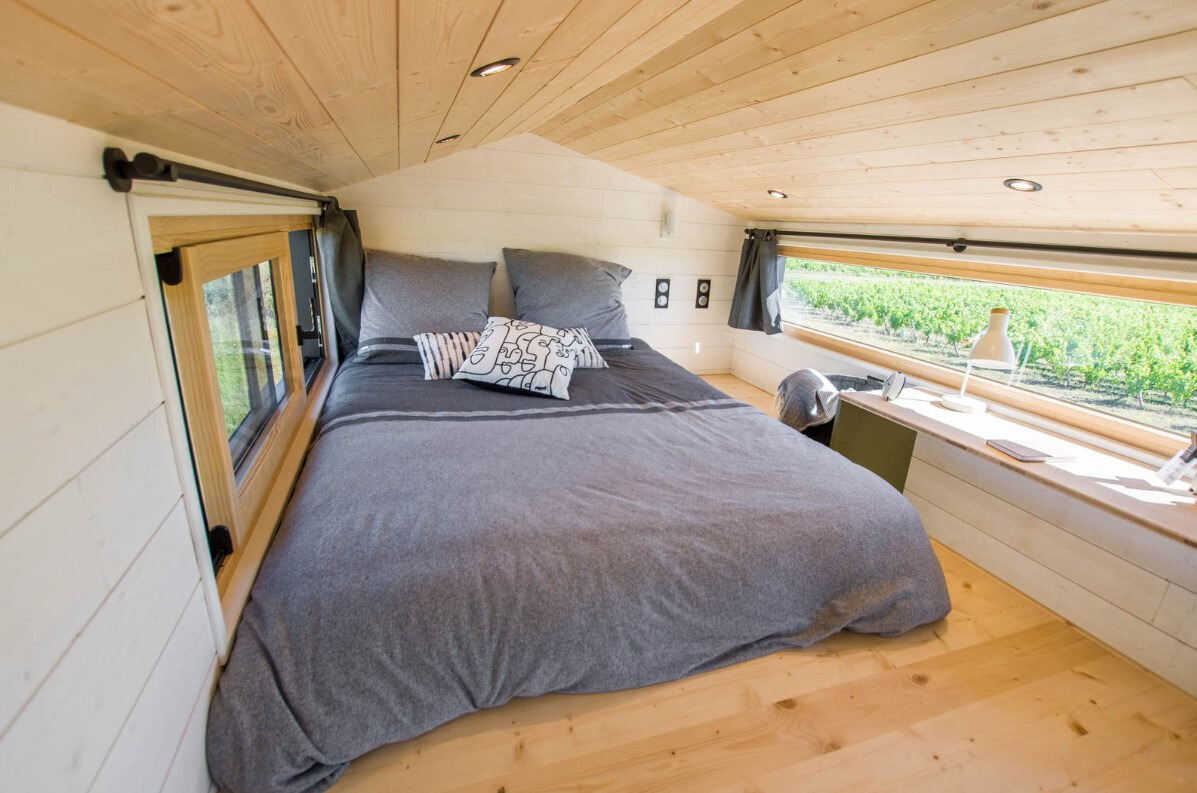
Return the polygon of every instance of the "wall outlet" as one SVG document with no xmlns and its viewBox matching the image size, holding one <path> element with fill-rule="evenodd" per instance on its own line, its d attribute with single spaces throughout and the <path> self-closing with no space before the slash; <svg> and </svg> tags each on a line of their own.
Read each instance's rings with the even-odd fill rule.
<svg viewBox="0 0 1197 793">
<path fill-rule="evenodd" d="M 656 284 L 654 298 L 654 307 L 660 309 L 668 308 L 669 303 L 670 283 L 670 279 L 666 278 L 658 278 Z"/>
<path fill-rule="evenodd" d="M 698 279 L 697 284 L 697 288 L 695 302 L 695 307 L 701 309 L 708 309 L 710 304 L 711 279 Z"/>
</svg>

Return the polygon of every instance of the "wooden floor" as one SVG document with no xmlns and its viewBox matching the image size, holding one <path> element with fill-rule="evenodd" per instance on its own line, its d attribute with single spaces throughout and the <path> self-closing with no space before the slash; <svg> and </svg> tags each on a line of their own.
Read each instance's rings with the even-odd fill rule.
<svg viewBox="0 0 1197 793">
<path fill-rule="evenodd" d="M 380 749 L 351 764 L 334 793 L 546 793 L 550 791 L 599 792 L 778 793 L 829 791 L 1132 791 L 1139 793 L 1197 790 L 1197 701 L 1107 649 L 1019 593 L 942 546 L 937 546 L 955 606 L 946 620 L 892 639 L 840 634 L 803 650 L 787 651 L 680 681 L 629 691 L 592 695 L 549 695 L 466 716 L 414 740 Z M 712 383 L 735 396 L 769 406 L 769 396 L 738 381 L 711 376 Z"/>
</svg>

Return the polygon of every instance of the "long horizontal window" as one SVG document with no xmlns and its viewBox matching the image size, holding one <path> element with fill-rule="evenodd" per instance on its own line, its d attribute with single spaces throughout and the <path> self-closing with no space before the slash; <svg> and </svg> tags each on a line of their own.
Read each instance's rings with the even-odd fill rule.
<svg viewBox="0 0 1197 793">
<path fill-rule="evenodd" d="M 990 309 L 1003 306 L 1011 311 L 1009 334 L 1018 357 L 1013 371 L 974 369 L 977 376 L 1089 408 L 1170 433 L 1184 433 L 1197 426 L 1197 310 L 1193 307 L 992 282 L 786 256 L 782 318 L 789 323 L 942 366 L 963 370 L 971 345 L 986 328 Z"/>
</svg>

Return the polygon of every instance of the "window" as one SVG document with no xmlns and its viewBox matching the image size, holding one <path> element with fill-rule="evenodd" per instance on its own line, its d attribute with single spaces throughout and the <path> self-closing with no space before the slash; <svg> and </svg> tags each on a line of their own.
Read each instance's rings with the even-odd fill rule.
<svg viewBox="0 0 1197 793">
<path fill-rule="evenodd" d="M 162 290 L 198 485 L 217 571 L 225 557 L 245 549 L 254 537 L 272 534 L 285 494 L 299 464 L 292 447 L 307 445 L 298 429 L 313 419 L 308 392 L 324 369 L 324 341 L 310 219 L 294 229 L 294 221 L 266 218 L 252 221 L 278 230 L 167 248 L 159 265 L 170 262 L 179 278 L 164 279 Z M 159 224 L 165 238 L 191 240 L 206 229 L 198 219 L 188 224 Z M 230 576 L 217 575 L 223 597 Z M 264 551 L 265 540 L 253 544 Z M 155 233 L 156 251 L 162 247 Z"/>
<path fill-rule="evenodd" d="M 986 327 L 990 307 L 1011 309 L 1010 336 L 1019 358 L 1012 372 L 974 369 L 974 376 L 1099 411 L 1167 433 L 1185 433 L 1197 424 L 1197 307 L 941 275 L 924 265 L 921 272 L 838 262 L 786 254 L 782 307 L 783 320 L 797 326 L 962 372 L 971 344 Z M 1174 297 L 1186 299 L 1188 285 Z M 1117 292 L 1107 284 L 1098 291 Z"/>
<path fill-rule="evenodd" d="M 284 375 L 286 363 L 280 351 L 278 313 L 274 295 L 271 261 L 266 261 L 202 284 L 203 293 L 223 416 L 234 470 L 239 472 L 250 449 L 286 395 Z"/>
</svg>

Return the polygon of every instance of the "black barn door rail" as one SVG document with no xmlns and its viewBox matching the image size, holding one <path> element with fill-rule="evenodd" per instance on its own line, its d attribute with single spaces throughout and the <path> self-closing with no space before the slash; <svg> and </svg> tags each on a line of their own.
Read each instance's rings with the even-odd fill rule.
<svg viewBox="0 0 1197 793">
<path fill-rule="evenodd" d="M 1029 243 L 983 240 L 952 239 L 916 236 L 897 236 L 826 232 L 779 230 L 770 230 L 779 237 L 785 236 L 877 242 L 893 242 L 947 246 L 957 253 L 962 253 L 969 247 L 979 247 L 1106 256 L 1149 258 L 1197 261 L 1197 252 L 1187 251 L 1169 251 L 1145 249 L 1131 249 L 1037 243 Z M 745 229 L 746 234 L 767 231 L 760 229 Z"/>
<path fill-rule="evenodd" d="M 135 180 L 141 180 L 165 182 L 188 181 L 278 196 L 318 202 L 322 207 L 335 206 L 337 202 L 335 197 L 300 191 L 163 159 L 148 152 L 137 153 L 131 161 L 120 148 L 110 147 L 103 150 L 103 165 L 105 178 L 115 192 L 129 192 Z"/>
</svg>

